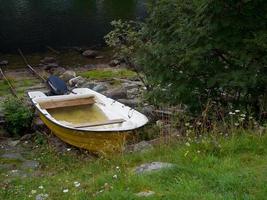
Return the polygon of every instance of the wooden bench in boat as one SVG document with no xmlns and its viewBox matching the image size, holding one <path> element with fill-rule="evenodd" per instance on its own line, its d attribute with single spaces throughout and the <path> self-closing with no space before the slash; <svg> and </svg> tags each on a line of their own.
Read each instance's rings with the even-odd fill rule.
<svg viewBox="0 0 267 200">
<path fill-rule="evenodd" d="M 125 120 L 123 119 L 112 119 L 114 120 L 109 120 L 102 122 L 90 123 L 76 124 L 72 127 L 77 128 L 83 128 L 97 126 L 107 125 L 121 123 L 125 122 Z"/>
<path fill-rule="evenodd" d="M 85 97 L 65 99 L 64 100 L 60 99 L 51 99 L 44 101 L 40 102 L 39 104 L 42 109 L 48 109 L 59 108 L 75 106 L 82 105 L 86 105 L 93 104 L 95 103 L 94 96 L 88 96 L 90 97 Z"/>
</svg>

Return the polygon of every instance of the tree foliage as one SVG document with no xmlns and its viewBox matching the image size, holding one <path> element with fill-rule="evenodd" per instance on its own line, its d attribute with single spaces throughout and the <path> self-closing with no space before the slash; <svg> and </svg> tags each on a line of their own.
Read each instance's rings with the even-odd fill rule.
<svg viewBox="0 0 267 200">
<path fill-rule="evenodd" d="M 136 65 L 140 66 L 153 90 L 151 94 L 154 100 L 174 104 L 182 102 L 190 107 L 194 111 L 201 111 L 209 101 L 219 107 L 228 106 L 237 107 L 244 106 L 248 109 L 252 109 L 257 113 L 262 113 L 266 112 L 267 92 L 267 2 L 264 0 L 201 0 L 158 0 L 152 1 L 149 5 L 149 15 L 142 27 L 137 30 L 138 34 L 138 44 L 131 55 Z"/>
</svg>

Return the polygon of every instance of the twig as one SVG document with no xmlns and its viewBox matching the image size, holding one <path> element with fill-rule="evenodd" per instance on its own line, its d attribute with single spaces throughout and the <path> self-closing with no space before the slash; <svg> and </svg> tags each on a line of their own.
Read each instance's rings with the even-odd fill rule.
<svg viewBox="0 0 267 200">
<path fill-rule="evenodd" d="M 45 83 L 46 83 L 46 81 L 42 76 L 38 74 L 36 70 L 33 69 L 33 68 L 28 62 L 26 58 L 23 54 L 21 50 L 22 49 L 18 49 L 19 54 L 20 54 L 24 61 L 27 67 L 37 76 Z"/>
<path fill-rule="evenodd" d="M 60 52 L 49 46 L 46 46 L 46 48 L 53 52 L 57 54 L 60 54 Z"/>
</svg>

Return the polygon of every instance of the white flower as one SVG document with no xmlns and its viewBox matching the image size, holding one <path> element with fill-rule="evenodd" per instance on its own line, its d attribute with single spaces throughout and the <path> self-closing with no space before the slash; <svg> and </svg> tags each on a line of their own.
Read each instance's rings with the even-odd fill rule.
<svg viewBox="0 0 267 200">
<path fill-rule="evenodd" d="M 66 193 L 70 190 L 67 189 L 63 189 L 63 193 Z"/>
<path fill-rule="evenodd" d="M 245 118 L 240 118 L 239 121 L 242 121 L 240 122 L 244 121 Z"/>
<path fill-rule="evenodd" d="M 239 126 L 239 123 L 234 123 L 235 126 Z"/>
<path fill-rule="evenodd" d="M 241 117 L 245 118 L 247 116 L 244 114 L 240 114 Z"/>
<path fill-rule="evenodd" d="M 199 126 L 203 123 L 200 122 L 195 123 Z"/>
<path fill-rule="evenodd" d="M 236 113 L 239 113 L 241 111 L 239 110 L 235 110 Z"/>
<path fill-rule="evenodd" d="M 38 192 L 36 190 L 32 190 L 31 193 L 32 194 L 34 194 Z"/>
<path fill-rule="evenodd" d="M 74 184 L 75 187 L 79 187 L 80 185 L 81 184 L 77 181 L 75 181 Z"/>
<path fill-rule="evenodd" d="M 67 151 L 71 151 L 71 148 L 67 148 Z"/>
<path fill-rule="evenodd" d="M 235 115 L 235 113 L 231 112 L 229 112 L 229 115 Z"/>
<path fill-rule="evenodd" d="M 115 174 L 114 176 L 113 174 L 113 178 L 116 179 L 119 177 Z"/>
<path fill-rule="evenodd" d="M 199 155 L 200 151 L 200 150 L 198 150 L 197 152 Z"/>
<path fill-rule="evenodd" d="M 183 73 L 182 69 L 181 71 L 179 71 L 180 74 L 184 74 Z"/>
<path fill-rule="evenodd" d="M 44 188 L 44 187 L 42 185 L 37 188 L 42 189 Z"/>
<path fill-rule="evenodd" d="M 191 125 L 189 123 L 185 123 L 185 126 L 189 127 L 187 126 Z"/>
<path fill-rule="evenodd" d="M 187 145 L 185 146 L 190 146 L 190 143 L 188 142 L 184 143 Z"/>
<path fill-rule="evenodd" d="M 249 118 L 250 120 L 254 118 L 252 117 L 251 115 Z"/>
</svg>

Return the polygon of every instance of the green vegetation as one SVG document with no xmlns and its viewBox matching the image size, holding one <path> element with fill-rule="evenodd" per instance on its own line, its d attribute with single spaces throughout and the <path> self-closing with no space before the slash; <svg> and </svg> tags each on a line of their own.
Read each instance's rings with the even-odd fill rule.
<svg viewBox="0 0 267 200">
<path fill-rule="evenodd" d="M 4 181 L 8 179 L 3 172 L 1 175 L 1 184 L 0 195 L 1 199 L 24 199 L 35 198 L 36 194 L 44 193 L 48 194 L 50 199 L 141 199 L 133 194 L 141 191 L 152 190 L 156 194 L 148 199 L 265 199 L 267 188 L 267 135 L 248 131 L 236 130 L 227 136 L 215 137 L 210 136 L 201 138 L 196 141 L 193 137 L 185 143 L 187 144 L 176 142 L 167 146 L 163 145 L 151 151 L 144 153 L 136 153 L 129 155 L 118 155 L 108 159 L 90 159 L 85 155 L 78 156 L 74 153 L 70 152 L 60 155 L 48 147 L 46 143 L 31 151 L 30 159 L 36 158 L 41 164 L 37 176 L 31 176 L 26 179 L 20 178 L 12 178 L 11 181 Z M 135 175 L 133 172 L 134 167 L 144 163 L 154 161 L 158 161 L 174 163 L 176 167 L 169 169 L 144 175 Z M 79 187 L 73 186 L 76 181 L 80 183 Z M 68 192 L 63 193 L 63 189 L 68 189 Z M 43 190 L 38 187 L 43 185 Z"/>
<path fill-rule="evenodd" d="M 130 70 L 126 69 L 104 69 L 106 70 L 100 69 L 95 69 L 97 70 L 92 70 L 80 73 L 79 75 L 80 75 L 86 78 L 93 79 L 100 79 L 98 80 L 104 79 L 121 78 L 132 78 L 136 76 L 136 73 Z"/>
<path fill-rule="evenodd" d="M 182 102 L 191 108 L 191 111 L 201 113 L 211 101 L 210 109 L 217 110 L 223 108 L 220 114 L 227 113 L 229 108 L 241 107 L 254 113 L 260 117 L 264 117 L 267 109 L 266 101 L 267 79 L 266 67 L 267 63 L 267 39 L 266 35 L 267 27 L 267 3 L 263 0 L 248 1 L 234 0 L 220 1 L 198 0 L 191 1 L 175 0 L 160 0 L 158 1 L 150 1 L 149 15 L 145 22 L 140 24 L 132 23 L 113 22 L 114 30 L 106 38 L 107 43 L 116 49 L 118 54 L 134 63 L 140 70 L 146 74 L 146 80 L 150 86 L 151 100 L 155 103 L 177 104 Z"/>
<path fill-rule="evenodd" d="M 11 97 L 6 99 L 3 105 L 5 120 L 6 123 L 5 126 L 7 130 L 10 134 L 14 136 L 21 135 L 25 134 L 26 131 L 30 129 L 32 122 L 33 117 L 33 113 L 25 103 L 20 99 L 14 98 L 15 97 Z"/>
<path fill-rule="evenodd" d="M 13 78 L 9 78 L 10 83 L 12 84 L 18 93 L 19 96 L 22 97 L 25 95 L 25 90 L 26 92 L 27 87 L 30 87 L 36 84 L 40 83 L 40 80 L 36 79 L 24 79 L 26 78 L 19 80 L 14 80 Z M 9 94 L 11 94 L 8 84 L 4 80 L 0 80 L 0 96 L 5 96 Z"/>
</svg>

